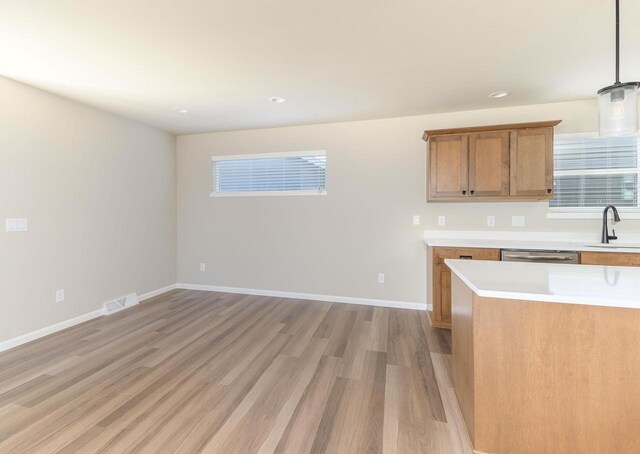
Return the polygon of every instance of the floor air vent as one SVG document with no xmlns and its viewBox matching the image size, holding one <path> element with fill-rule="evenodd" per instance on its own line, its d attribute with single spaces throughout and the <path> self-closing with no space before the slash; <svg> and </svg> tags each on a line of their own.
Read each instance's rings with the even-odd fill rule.
<svg viewBox="0 0 640 454">
<path fill-rule="evenodd" d="M 108 302 L 104 304 L 104 311 L 105 315 L 110 315 L 130 307 L 137 305 L 139 302 L 138 298 L 136 294 L 132 294 L 127 296 Z"/>
</svg>

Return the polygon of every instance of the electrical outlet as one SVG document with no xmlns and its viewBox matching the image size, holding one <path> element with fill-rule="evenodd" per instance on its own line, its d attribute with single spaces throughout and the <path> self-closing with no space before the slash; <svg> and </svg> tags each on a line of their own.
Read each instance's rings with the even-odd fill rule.
<svg viewBox="0 0 640 454">
<path fill-rule="evenodd" d="M 438 225 L 441 226 L 445 226 L 446 222 L 446 220 L 445 216 L 438 216 Z"/>
<path fill-rule="evenodd" d="M 495 225 L 495 216 L 487 216 L 487 226 L 492 227 L 496 226 Z"/>
<path fill-rule="evenodd" d="M 420 225 L 420 216 L 418 215 L 414 215 L 413 218 L 413 225 Z"/>
<path fill-rule="evenodd" d="M 28 227 L 26 218 L 6 218 L 5 223 L 5 228 L 6 232 L 22 232 L 27 231 L 27 227 Z"/>
<path fill-rule="evenodd" d="M 384 274 L 380 273 L 379 275 L 378 273 L 378 283 L 383 284 L 385 280 L 385 278 Z"/>
<path fill-rule="evenodd" d="M 512 216 L 512 226 L 515 227 L 524 227 L 525 225 L 525 217 L 523 216 Z"/>
<path fill-rule="evenodd" d="M 58 289 L 60 290 L 56 290 L 55 295 L 56 303 L 58 303 L 63 302 L 65 298 L 64 293 L 64 289 Z"/>
<path fill-rule="evenodd" d="M 200 271 L 206 271 L 206 263 L 200 263 Z"/>
</svg>

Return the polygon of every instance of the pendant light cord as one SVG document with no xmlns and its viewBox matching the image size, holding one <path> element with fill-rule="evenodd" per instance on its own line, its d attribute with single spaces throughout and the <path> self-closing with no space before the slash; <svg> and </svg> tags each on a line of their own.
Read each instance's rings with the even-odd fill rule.
<svg viewBox="0 0 640 454">
<path fill-rule="evenodd" d="M 619 69 L 619 34 L 620 36 L 619 27 L 619 0 L 616 0 L 616 80 L 615 84 L 620 84 Z"/>
</svg>

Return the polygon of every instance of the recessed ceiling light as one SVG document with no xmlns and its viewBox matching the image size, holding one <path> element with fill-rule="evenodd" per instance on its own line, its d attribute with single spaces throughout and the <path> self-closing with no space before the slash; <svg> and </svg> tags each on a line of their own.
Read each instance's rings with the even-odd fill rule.
<svg viewBox="0 0 640 454">
<path fill-rule="evenodd" d="M 179 107 L 173 109 L 176 113 L 185 114 L 189 112 L 187 109 Z"/>
<path fill-rule="evenodd" d="M 269 102 L 274 103 L 283 103 L 287 101 L 286 98 L 277 96 L 275 96 L 269 98 Z"/>
<path fill-rule="evenodd" d="M 496 91 L 498 92 L 494 92 L 488 95 L 488 97 L 493 98 L 500 98 L 505 97 L 509 95 L 509 92 L 505 91 Z"/>
</svg>

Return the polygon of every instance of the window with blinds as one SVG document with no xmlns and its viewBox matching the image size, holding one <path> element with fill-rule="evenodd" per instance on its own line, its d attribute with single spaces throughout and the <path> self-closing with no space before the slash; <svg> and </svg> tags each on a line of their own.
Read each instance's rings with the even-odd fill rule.
<svg viewBox="0 0 640 454">
<path fill-rule="evenodd" d="M 568 139 L 557 136 L 554 146 L 554 196 L 550 203 L 550 207 L 556 209 L 601 209 L 609 203 L 621 208 L 640 208 L 638 192 L 640 174 L 639 169 L 640 137 L 590 138 Z"/>
<path fill-rule="evenodd" d="M 213 183 L 211 196 L 254 195 L 326 195 L 326 151 L 311 151 L 309 152 L 293 152 L 231 156 L 213 156 L 212 161 Z"/>
</svg>

